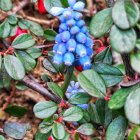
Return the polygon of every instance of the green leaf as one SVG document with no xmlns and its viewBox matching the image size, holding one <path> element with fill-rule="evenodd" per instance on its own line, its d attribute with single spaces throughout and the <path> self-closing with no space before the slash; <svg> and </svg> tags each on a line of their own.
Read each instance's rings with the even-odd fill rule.
<svg viewBox="0 0 140 140">
<path fill-rule="evenodd" d="M 139 50 L 140 48 L 140 39 L 137 39 L 136 42 L 136 46 Z"/>
<path fill-rule="evenodd" d="M 36 60 L 35 62 L 34 58 L 32 58 L 29 54 L 24 51 L 16 51 L 16 54 L 18 58 L 19 58 L 23 65 L 26 71 L 30 71 L 34 69 L 36 65 Z"/>
<path fill-rule="evenodd" d="M 30 24 L 29 30 L 30 28 L 31 32 L 32 32 L 37 36 L 43 36 L 44 32 L 44 31 L 40 24 L 36 23 L 37 22 L 29 21 L 28 19 L 28 23 Z"/>
<path fill-rule="evenodd" d="M 10 32 L 10 25 L 8 21 L 7 20 L 5 21 L 1 24 L 0 25 L 0 36 L 1 38 L 5 38 L 8 37 L 8 36 Z"/>
<path fill-rule="evenodd" d="M 9 122 L 5 124 L 4 127 L 4 132 L 9 136 L 12 138 L 17 139 L 23 139 L 26 133 L 26 129 L 25 125 L 19 124 L 21 123 L 13 122 Z"/>
<path fill-rule="evenodd" d="M 106 140 L 124 140 L 125 135 L 127 127 L 127 122 L 125 118 L 121 116 L 118 117 L 112 121 L 107 130 L 106 135 Z"/>
<path fill-rule="evenodd" d="M 25 116 L 24 115 L 27 111 L 27 109 L 23 107 L 15 105 L 10 105 L 4 110 L 12 116 L 19 117 Z"/>
<path fill-rule="evenodd" d="M 117 0 L 112 10 L 112 17 L 114 22 L 119 28 L 123 29 L 127 29 L 135 25 L 137 22 L 139 18 L 139 9 L 136 3 L 132 0 Z"/>
<path fill-rule="evenodd" d="M 106 48 L 101 52 L 97 54 L 94 58 L 94 62 L 97 63 L 101 62 L 102 63 L 110 64 L 111 66 L 112 62 L 112 54 L 111 49 L 112 48 L 108 47 Z"/>
<path fill-rule="evenodd" d="M 65 8 L 69 7 L 68 1 L 66 0 L 60 0 L 62 4 Z"/>
<path fill-rule="evenodd" d="M 35 136 L 35 140 L 47 140 L 48 138 L 51 134 L 50 133 L 46 134 L 43 134 L 39 131 L 38 130 Z"/>
<path fill-rule="evenodd" d="M 132 68 L 139 73 L 140 71 L 140 52 L 133 54 L 131 54 L 130 59 Z"/>
<path fill-rule="evenodd" d="M 135 123 L 133 124 L 138 124 L 139 126 L 140 122 L 140 88 L 135 89 L 137 90 L 133 90 L 127 98 L 125 104 L 125 112 L 126 116 L 130 122 Z"/>
<path fill-rule="evenodd" d="M 10 32 L 9 36 L 12 37 L 16 35 L 17 30 L 17 26 L 15 25 L 10 25 Z"/>
<path fill-rule="evenodd" d="M 49 41 L 54 41 L 57 34 L 54 30 L 50 29 L 48 29 L 44 31 L 44 37 Z"/>
<path fill-rule="evenodd" d="M 62 5 L 60 1 L 61 0 L 44 0 L 44 5 L 47 11 L 50 12 L 51 8 L 54 7 L 62 7 Z"/>
<path fill-rule="evenodd" d="M 40 118 L 41 119 L 49 118 L 50 117 L 56 112 L 57 108 L 57 107 L 56 103 L 49 101 L 43 101 L 45 102 L 40 102 L 35 105 L 33 109 L 34 112 L 36 117 Z"/>
<path fill-rule="evenodd" d="M 89 94 L 92 96 L 99 98 L 104 98 L 106 93 L 106 89 L 105 84 L 103 80 L 97 72 L 93 70 L 89 70 L 81 72 L 78 76 L 78 81 L 83 89 Z"/>
<path fill-rule="evenodd" d="M 5 140 L 5 139 L 1 134 L 0 136 L 0 140 Z"/>
<path fill-rule="evenodd" d="M 24 78 L 25 74 L 25 70 L 20 60 L 14 56 L 10 55 L 8 55 L 4 57 L 4 65 L 6 70 L 11 77 L 16 80 L 20 80 Z"/>
<path fill-rule="evenodd" d="M 100 63 L 97 63 L 93 64 L 93 69 L 99 74 L 100 74 L 104 81 L 107 87 L 110 87 L 115 85 L 121 82 L 122 81 L 124 76 L 123 75 L 119 69 L 115 67 L 111 66 L 107 64 Z"/>
<path fill-rule="evenodd" d="M 130 93 L 138 87 L 138 85 L 137 85 L 130 87 L 126 88 L 122 88 L 116 91 L 111 98 L 109 102 L 109 104 L 108 104 L 110 109 L 119 109 L 123 107 L 125 103 L 126 99 Z"/>
<path fill-rule="evenodd" d="M 88 94 L 84 93 L 77 93 L 73 95 L 72 95 L 68 101 L 70 102 L 68 103 L 75 104 L 87 104 L 89 102 L 90 98 L 90 96 Z"/>
<path fill-rule="evenodd" d="M 39 125 L 39 129 L 41 133 L 45 134 L 49 133 L 52 129 L 52 123 L 47 122 L 43 122 Z"/>
<path fill-rule="evenodd" d="M 13 5 L 12 6 L 12 1 L 10 0 L 0 0 L 0 8 L 5 11 L 8 11 L 12 9 Z"/>
<path fill-rule="evenodd" d="M 58 139 L 63 139 L 65 136 L 65 131 L 64 126 L 60 123 L 54 123 L 53 125 L 52 132 L 54 137 Z"/>
<path fill-rule="evenodd" d="M 59 97 L 63 99 L 64 98 L 64 94 L 62 88 L 61 90 L 61 86 L 60 88 L 56 83 L 50 82 L 47 83 L 47 84 L 50 90 L 54 92 L 52 93 L 54 93 L 59 96 Z"/>
<path fill-rule="evenodd" d="M 76 131 L 84 135 L 89 135 L 87 136 L 91 135 L 95 133 L 95 129 L 92 124 L 88 123 L 84 123 L 86 124 L 82 124 Z"/>
<path fill-rule="evenodd" d="M 40 49 L 38 48 L 28 48 L 26 51 L 27 53 L 35 59 L 36 59 L 41 56 L 42 53 Z"/>
<path fill-rule="evenodd" d="M 110 42 L 113 50 L 114 50 L 120 53 L 127 53 L 133 50 L 135 46 L 136 40 L 136 34 L 134 29 L 133 28 L 126 30 L 122 30 L 118 28 L 118 27 L 114 25 L 111 29 L 110 36 Z"/>
<path fill-rule="evenodd" d="M 140 126 L 135 126 L 137 127 L 134 127 L 128 137 L 128 140 L 134 140 L 135 137 L 140 127 Z"/>
<path fill-rule="evenodd" d="M 33 38 L 30 34 L 22 34 L 18 36 L 17 36 L 12 43 L 12 47 L 14 47 L 16 49 L 25 49 L 31 47 L 35 44 L 35 40 Z"/>
<path fill-rule="evenodd" d="M 74 106 L 72 107 L 71 107 L 64 112 L 63 116 L 63 120 L 68 121 L 72 122 L 70 121 L 74 122 L 72 121 L 77 121 L 81 120 L 83 116 L 83 112 L 82 111 L 79 107 Z"/>
<path fill-rule="evenodd" d="M 19 90 L 23 90 L 21 91 L 28 89 L 28 87 L 23 84 L 24 83 L 19 82 L 16 84 L 16 88 Z"/>
<path fill-rule="evenodd" d="M 91 35 L 92 35 L 96 38 L 98 38 L 104 35 L 111 27 L 113 23 L 112 17 L 111 14 L 112 9 L 111 8 L 107 8 L 107 9 L 101 11 L 96 14 L 93 18 L 90 24 L 90 31 Z"/>
<path fill-rule="evenodd" d="M 27 20 L 21 19 L 18 23 L 19 27 L 24 30 L 25 30 L 29 29 L 30 25 L 30 24 Z"/>
<path fill-rule="evenodd" d="M 11 15 L 9 16 L 8 17 L 8 22 L 13 25 L 15 25 L 18 21 L 17 17 L 15 16 L 17 15 Z"/>
</svg>

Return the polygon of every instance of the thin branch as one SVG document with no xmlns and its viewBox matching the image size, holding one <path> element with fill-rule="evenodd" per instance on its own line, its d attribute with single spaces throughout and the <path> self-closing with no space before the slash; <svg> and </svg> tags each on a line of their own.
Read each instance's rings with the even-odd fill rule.
<svg viewBox="0 0 140 140">
<path fill-rule="evenodd" d="M 38 83 L 32 80 L 27 76 L 25 76 L 23 80 L 21 82 L 28 87 L 36 91 L 45 96 L 48 96 L 46 97 L 53 101 L 57 103 L 60 103 L 61 101 L 61 99 L 55 95 L 50 93 L 48 90 Z"/>
</svg>

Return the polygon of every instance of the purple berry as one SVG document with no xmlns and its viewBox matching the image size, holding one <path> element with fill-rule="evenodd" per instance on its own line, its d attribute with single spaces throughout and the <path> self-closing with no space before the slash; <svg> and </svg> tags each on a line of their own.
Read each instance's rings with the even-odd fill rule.
<svg viewBox="0 0 140 140">
<path fill-rule="evenodd" d="M 76 54 L 80 56 L 81 57 L 88 55 L 87 54 L 86 48 L 81 44 L 78 44 L 76 47 Z"/>
<path fill-rule="evenodd" d="M 73 7 L 74 10 L 79 11 L 83 10 L 85 6 L 86 5 L 82 2 L 80 1 L 76 3 Z"/>
<path fill-rule="evenodd" d="M 58 54 L 55 54 L 53 61 L 54 63 L 59 65 L 59 64 L 63 63 L 63 56 Z"/>
<path fill-rule="evenodd" d="M 67 52 L 64 56 L 64 63 L 69 66 L 73 64 L 71 63 L 73 63 L 75 59 L 73 53 Z"/>
<path fill-rule="evenodd" d="M 87 38 L 85 34 L 81 32 L 79 32 L 76 36 L 77 41 L 80 43 L 85 43 L 87 39 Z"/>
<path fill-rule="evenodd" d="M 69 31 L 63 31 L 65 32 L 61 33 L 62 40 L 63 42 L 67 42 L 70 38 L 71 37 Z"/>
<path fill-rule="evenodd" d="M 73 52 L 75 51 L 76 47 L 76 41 L 74 39 L 70 39 L 67 43 L 66 45 L 68 50 L 68 51 Z"/>
<path fill-rule="evenodd" d="M 80 30 L 81 29 L 77 26 L 73 26 L 70 30 L 70 32 L 72 35 L 77 34 Z"/>
<path fill-rule="evenodd" d="M 57 54 L 63 55 L 66 51 L 66 47 L 64 43 L 60 43 L 59 45 L 58 43 Z"/>
</svg>

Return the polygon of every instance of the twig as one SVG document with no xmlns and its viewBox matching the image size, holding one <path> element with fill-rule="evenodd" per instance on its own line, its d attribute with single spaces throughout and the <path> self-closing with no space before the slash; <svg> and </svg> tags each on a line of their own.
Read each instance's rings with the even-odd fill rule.
<svg viewBox="0 0 140 140">
<path fill-rule="evenodd" d="M 45 96 L 46 96 L 51 100 L 57 103 L 60 103 L 61 101 L 61 99 L 55 95 L 51 94 L 48 90 L 38 83 L 32 80 L 27 76 L 25 76 L 23 80 L 21 82 L 27 86 L 28 87 L 36 91 Z"/>
</svg>

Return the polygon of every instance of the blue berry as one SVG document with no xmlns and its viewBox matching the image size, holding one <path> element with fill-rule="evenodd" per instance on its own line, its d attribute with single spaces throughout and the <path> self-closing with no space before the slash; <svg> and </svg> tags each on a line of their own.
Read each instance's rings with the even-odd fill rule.
<svg viewBox="0 0 140 140">
<path fill-rule="evenodd" d="M 70 39 L 67 43 L 66 45 L 68 50 L 68 51 L 73 52 L 74 52 L 76 48 L 76 44 L 77 45 L 75 40 L 74 39 Z"/>
<path fill-rule="evenodd" d="M 91 69 L 92 65 L 91 64 L 83 66 L 83 70 L 86 70 Z"/>
<path fill-rule="evenodd" d="M 81 57 L 88 55 L 87 54 L 86 48 L 81 44 L 78 44 L 76 47 L 76 54 L 80 56 Z"/>
<path fill-rule="evenodd" d="M 81 64 L 81 65 L 86 66 L 90 66 L 91 64 L 90 57 L 86 56 L 82 57 L 81 56 L 79 60 Z"/>
<path fill-rule="evenodd" d="M 59 27 L 59 29 L 63 30 L 61 31 L 66 31 L 68 29 L 66 24 L 65 23 L 61 23 Z"/>
<path fill-rule="evenodd" d="M 63 15 L 62 15 L 58 17 L 60 18 L 59 19 L 61 23 L 65 22 L 65 19 Z"/>
<path fill-rule="evenodd" d="M 61 55 L 62 55 L 66 52 L 66 48 L 64 43 L 59 43 L 61 44 L 58 44 L 57 48 L 58 46 L 57 51 L 56 53 L 60 54 Z"/>
<path fill-rule="evenodd" d="M 73 26 L 70 30 L 70 32 L 72 35 L 77 34 L 80 30 L 81 29 L 77 26 Z"/>
<path fill-rule="evenodd" d="M 87 47 L 92 47 L 94 45 L 93 40 L 88 37 L 87 38 L 85 44 Z"/>
<path fill-rule="evenodd" d="M 70 38 L 71 36 L 69 32 L 70 31 L 63 31 L 65 32 L 61 33 L 62 40 L 63 42 L 67 42 Z"/>
<path fill-rule="evenodd" d="M 62 39 L 61 38 L 61 34 L 57 34 L 55 38 L 55 43 L 61 43 Z"/>
<path fill-rule="evenodd" d="M 80 1 L 76 3 L 73 7 L 74 10 L 79 11 L 83 10 L 85 6 L 86 5 L 82 2 Z"/>
<path fill-rule="evenodd" d="M 57 52 L 58 44 L 55 44 L 53 47 L 53 52 L 56 53 Z"/>
<path fill-rule="evenodd" d="M 77 0 L 68 0 L 68 5 L 69 3 L 70 7 L 73 7 L 75 5 L 76 1 Z"/>
<path fill-rule="evenodd" d="M 72 18 L 72 12 L 69 10 L 68 10 L 64 12 L 63 15 L 65 19 L 69 19 Z"/>
<path fill-rule="evenodd" d="M 85 24 L 84 20 L 79 20 L 76 24 L 79 28 L 84 26 Z"/>
<path fill-rule="evenodd" d="M 93 49 L 90 47 L 86 47 L 87 54 L 89 57 L 93 55 Z"/>
<path fill-rule="evenodd" d="M 54 63 L 59 65 L 59 64 L 63 63 L 63 56 L 58 54 L 55 54 L 53 61 Z"/>
<path fill-rule="evenodd" d="M 76 105 L 79 107 L 86 110 L 88 108 L 88 104 L 78 104 L 80 105 Z"/>
<path fill-rule="evenodd" d="M 66 24 L 70 27 L 76 24 L 75 20 L 71 19 L 67 21 Z"/>
<path fill-rule="evenodd" d="M 81 32 L 79 32 L 76 36 L 77 41 L 80 43 L 85 43 L 87 39 L 87 38 L 85 34 Z"/>
<path fill-rule="evenodd" d="M 79 20 L 82 19 L 83 15 L 82 14 L 78 12 L 74 12 L 74 18 L 75 20 Z"/>
<path fill-rule="evenodd" d="M 82 33 L 87 33 L 88 30 L 86 26 L 83 26 L 81 30 Z"/>
<path fill-rule="evenodd" d="M 67 52 L 64 56 L 64 63 L 69 66 L 72 65 L 75 59 L 73 53 Z"/>
</svg>

